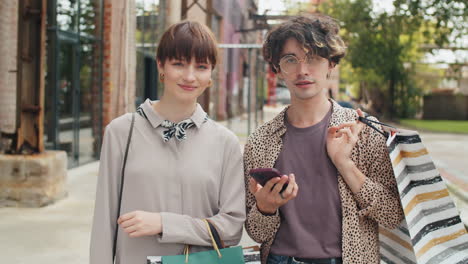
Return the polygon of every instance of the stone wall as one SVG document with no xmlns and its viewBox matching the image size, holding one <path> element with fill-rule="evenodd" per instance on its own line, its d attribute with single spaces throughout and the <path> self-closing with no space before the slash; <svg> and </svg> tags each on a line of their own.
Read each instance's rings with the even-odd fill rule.
<svg viewBox="0 0 468 264">
<path fill-rule="evenodd" d="M 43 153 L 35 155 L 0 155 L 0 207 L 39 207 L 47 205 L 66 196 L 67 157 L 65 152 L 61 151 L 47 151 Z"/>
</svg>

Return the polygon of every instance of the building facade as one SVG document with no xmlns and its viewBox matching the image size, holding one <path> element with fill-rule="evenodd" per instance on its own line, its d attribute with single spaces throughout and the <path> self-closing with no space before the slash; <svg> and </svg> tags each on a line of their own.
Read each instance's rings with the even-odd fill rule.
<svg viewBox="0 0 468 264">
<path fill-rule="evenodd" d="M 75 167 L 98 159 L 104 128 L 114 118 L 126 112 L 133 111 L 145 98 L 158 99 L 163 91 L 157 79 L 156 54 L 157 43 L 163 31 L 170 25 L 184 19 L 195 20 L 205 24 L 212 29 L 221 44 L 261 43 L 261 31 L 245 31 L 252 28 L 251 14 L 257 11 L 257 1 L 247 0 L 151 0 L 43 0 L 1 1 L 0 7 L 1 31 L 0 46 L 4 55 L 0 61 L 0 153 L 30 154 L 51 150 L 66 151 L 68 168 Z M 260 50 L 232 47 L 220 49 L 220 61 L 214 73 L 214 85 L 200 98 L 200 102 L 212 118 L 220 120 L 240 114 L 248 109 L 246 95 L 250 93 L 252 107 L 257 101 L 259 86 L 265 69 L 257 67 Z M 25 93 L 22 82 L 32 77 L 21 74 L 20 62 L 36 62 L 38 71 Z M 30 37 L 21 33 L 23 24 L 42 19 L 46 22 L 39 28 L 44 36 Z M 36 55 L 23 54 L 31 47 L 37 47 Z M 23 47 L 20 43 L 29 43 L 30 47 Z M 26 107 L 25 98 L 32 98 Z M 246 86 L 246 78 L 250 80 L 250 86 Z M 37 9 L 30 8 L 35 2 Z M 36 139 L 30 140 L 22 134 Z M 30 16 L 23 16 L 25 12 Z"/>
<path fill-rule="evenodd" d="M 98 159 L 104 126 L 114 118 L 128 111 L 134 111 L 135 79 L 135 19 L 133 1 L 88 0 L 13 0 L 0 2 L 1 28 L 0 46 L 5 55 L 0 58 L 0 96 L 1 100 L 0 145 L 0 206 L 44 206 L 66 195 L 65 183 L 67 169 Z"/>
</svg>

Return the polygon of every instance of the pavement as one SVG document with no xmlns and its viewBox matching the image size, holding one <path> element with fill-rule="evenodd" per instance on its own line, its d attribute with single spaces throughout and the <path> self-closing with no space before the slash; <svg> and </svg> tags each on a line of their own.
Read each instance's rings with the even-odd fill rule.
<svg viewBox="0 0 468 264">
<path fill-rule="evenodd" d="M 0 208 L 0 263 L 24 264 L 28 263 L 43 264 L 80 264 L 88 262 L 89 242 L 94 203 L 94 199 L 99 162 L 93 162 L 86 165 L 69 170 L 67 182 L 68 196 L 64 199 L 43 208 Z M 468 168 L 466 158 L 468 154 L 468 135 L 459 135 L 436 133 L 420 133 L 423 141 L 447 184 L 457 206 L 461 213 L 461 217 L 465 224 L 468 225 Z M 241 145 L 245 144 L 248 133 L 247 114 L 234 119 L 220 123 L 228 127 L 238 135 Z M 283 107 L 266 107 L 263 114 L 257 114 L 257 125 L 272 119 Z M 244 233 L 241 243 L 242 246 L 257 245 Z M 252 113 L 251 118 L 251 132 L 255 127 L 255 119 Z"/>
</svg>

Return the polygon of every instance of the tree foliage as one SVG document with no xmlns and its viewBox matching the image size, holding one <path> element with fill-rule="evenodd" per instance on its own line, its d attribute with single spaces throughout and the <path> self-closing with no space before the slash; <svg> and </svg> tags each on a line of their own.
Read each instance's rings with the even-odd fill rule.
<svg viewBox="0 0 468 264">
<path fill-rule="evenodd" d="M 393 0 L 393 10 L 389 11 L 385 10 L 377 11 L 373 9 L 373 0 L 328 0 L 318 5 L 309 4 L 306 8 L 303 4 L 294 6 L 290 1 L 285 3 L 289 4 L 288 10 L 314 11 L 327 14 L 337 19 L 342 27 L 342 36 L 347 44 L 348 48 L 344 63 L 347 70 L 351 70 L 351 74 L 342 73 L 342 77 L 347 76 L 347 81 L 356 83 L 361 96 L 367 94 L 372 103 L 374 113 L 392 118 L 413 116 L 420 108 L 424 82 L 415 78 L 418 63 L 426 51 L 420 46 L 429 44 L 437 46 L 452 45 L 466 35 L 468 30 L 467 16 L 468 12 L 466 1 L 462 0 Z"/>
<path fill-rule="evenodd" d="M 397 0 L 393 2 L 394 10 L 377 12 L 372 9 L 372 0 L 330 0 L 319 7 L 320 11 L 331 15 L 339 20 L 344 31 L 344 37 L 348 45 L 347 59 L 361 79 L 360 84 L 361 88 L 369 83 L 374 87 L 366 87 L 374 90 L 373 94 L 380 96 L 372 101 L 381 101 L 374 110 L 391 118 L 413 116 L 420 106 L 422 91 L 421 82 L 415 79 L 416 63 L 424 54 L 420 47 L 424 44 L 433 44 L 439 46 L 447 45 L 465 35 L 467 30 L 467 6 L 464 1 L 420 0 Z M 380 80 L 368 76 L 380 76 Z"/>
</svg>

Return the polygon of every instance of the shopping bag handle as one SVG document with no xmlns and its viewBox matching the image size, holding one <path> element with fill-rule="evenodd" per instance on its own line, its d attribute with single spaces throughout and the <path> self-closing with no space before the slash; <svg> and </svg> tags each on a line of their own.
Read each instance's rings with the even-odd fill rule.
<svg viewBox="0 0 468 264">
<path fill-rule="evenodd" d="M 217 253 L 219 258 L 223 257 L 219 249 L 223 249 L 225 247 L 223 241 L 222 241 L 218 232 L 215 226 L 207 219 L 203 219 L 203 223 L 204 222 L 206 226 L 214 249 Z M 183 253 L 186 257 L 185 259 L 185 263 L 188 263 L 188 259 L 190 250 L 190 245 L 186 245 Z"/>
<path fill-rule="evenodd" d="M 374 123 L 379 124 L 379 125 L 391 128 L 395 130 L 396 130 L 396 128 L 390 125 L 376 121 L 367 118 L 370 116 L 364 116 L 366 117 L 359 116 L 358 119 L 361 122 L 370 127 L 382 135 L 386 138 L 388 137 L 388 133 L 380 130 L 371 123 Z"/>
<path fill-rule="evenodd" d="M 219 249 L 222 249 L 226 247 L 223 240 L 222 240 L 216 227 L 210 220 L 206 219 L 203 219 L 208 223 L 209 227 L 210 230 L 214 240 L 216 244 Z"/>
<path fill-rule="evenodd" d="M 218 242 L 220 243 L 219 235 L 214 227 L 207 219 L 203 219 L 203 220 L 207 227 L 210 238 L 211 238 L 212 244 L 219 257 L 221 258 L 222 256 L 219 250 L 221 249 L 223 249 L 218 247 Z M 215 237 L 213 234 L 213 233 L 217 233 L 216 234 L 218 238 L 218 241 L 216 241 Z"/>
</svg>

